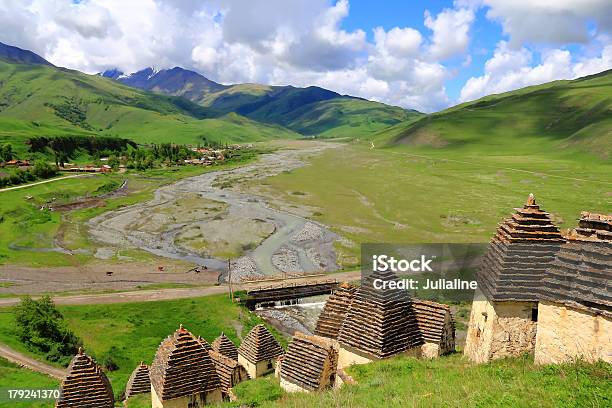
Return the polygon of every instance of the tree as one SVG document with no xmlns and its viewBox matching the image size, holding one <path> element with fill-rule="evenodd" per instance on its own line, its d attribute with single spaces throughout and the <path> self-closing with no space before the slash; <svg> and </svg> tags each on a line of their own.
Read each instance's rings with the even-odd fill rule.
<svg viewBox="0 0 612 408">
<path fill-rule="evenodd" d="M 2 144 L 4 145 L 0 145 L 0 161 L 9 161 L 13 159 L 14 155 L 11 144 Z"/>
<path fill-rule="evenodd" d="M 15 309 L 16 331 L 21 341 L 31 350 L 45 353 L 48 360 L 59 362 L 66 365 L 82 344 L 81 340 L 68 328 L 63 316 L 56 308 L 54 303 L 48 295 L 37 301 L 26 295 Z"/>
<path fill-rule="evenodd" d="M 32 172 L 33 175 L 39 178 L 43 178 L 44 179 L 56 176 L 58 171 L 57 172 L 57 167 L 51 165 L 45 161 L 36 161 L 33 167 Z"/>
</svg>

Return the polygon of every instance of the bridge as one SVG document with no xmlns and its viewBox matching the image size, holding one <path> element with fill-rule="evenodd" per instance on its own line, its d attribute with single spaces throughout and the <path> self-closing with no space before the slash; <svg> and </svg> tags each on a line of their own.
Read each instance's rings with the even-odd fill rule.
<svg viewBox="0 0 612 408">
<path fill-rule="evenodd" d="M 330 294 L 337 288 L 339 284 L 337 280 L 326 280 L 317 282 L 286 285 L 282 285 L 261 287 L 247 291 L 247 295 L 244 301 L 246 305 L 250 310 L 254 310 L 258 305 L 282 301 L 288 301 L 295 300 L 306 297 L 321 295 Z"/>
</svg>

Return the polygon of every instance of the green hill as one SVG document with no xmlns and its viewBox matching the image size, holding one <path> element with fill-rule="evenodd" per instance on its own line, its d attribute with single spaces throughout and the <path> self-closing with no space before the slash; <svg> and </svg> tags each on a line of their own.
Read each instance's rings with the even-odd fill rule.
<svg viewBox="0 0 612 408">
<path fill-rule="evenodd" d="M 292 138 L 300 136 L 282 127 L 258 123 L 249 119 L 226 115 L 211 108 L 206 108 L 182 98 L 156 94 L 138 90 L 98 76 L 88 75 L 75 71 L 41 65 L 22 64 L 0 59 L 0 141 L 13 140 L 36 135 L 87 134 L 109 135 L 133 139 L 138 142 L 156 142 L 199 143 L 204 136 L 209 140 L 234 142 L 265 140 L 271 138 Z"/>
<path fill-rule="evenodd" d="M 389 141 L 395 144 L 424 145 L 441 148 L 454 148 L 473 153 L 477 151 L 490 153 L 503 151 L 507 154 L 519 154 L 527 152 L 555 150 L 580 151 L 593 153 L 603 158 L 609 158 L 612 151 L 612 69 L 598 74 L 570 81 L 557 81 L 496 95 L 492 95 L 427 116 L 413 123 L 402 123 L 376 134 L 377 139 Z"/>
<path fill-rule="evenodd" d="M 215 83 L 194 72 L 177 67 L 167 70 L 156 71 L 148 68 L 126 76 L 116 69 L 100 74 L 128 85 L 168 95 L 182 96 L 201 105 L 225 113 L 234 112 L 261 122 L 280 125 L 306 136 L 333 137 L 366 137 L 380 130 L 421 115 L 421 113 L 349 96 L 345 96 L 323 88 L 312 86 L 304 88 L 289 86 L 271 86 L 256 84 L 240 84 L 227 86 Z"/>
</svg>

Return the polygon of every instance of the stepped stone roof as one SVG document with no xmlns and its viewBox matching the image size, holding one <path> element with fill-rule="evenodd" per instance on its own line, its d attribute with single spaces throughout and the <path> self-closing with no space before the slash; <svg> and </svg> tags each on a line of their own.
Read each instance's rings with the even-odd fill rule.
<svg viewBox="0 0 612 408">
<path fill-rule="evenodd" d="M 449 306 L 441 303 L 413 298 L 412 303 L 420 332 L 424 341 L 439 344 L 446 334 L 452 336 L 452 343 L 454 347 L 455 326 L 451 311 Z"/>
<path fill-rule="evenodd" d="M 284 354 L 284 351 L 281 346 L 271 333 L 266 329 L 264 325 L 260 324 L 253 328 L 242 342 L 237 352 L 252 363 L 255 364 L 261 361 L 272 359 Z"/>
<path fill-rule="evenodd" d="M 540 297 L 540 286 L 547 267 L 552 262 L 564 239 L 547 212 L 543 211 L 536 203 L 534 196 L 530 194 L 526 204 L 521 208 L 516 209 L 516 213 L 499 225 L 496 235 L 492 239 L 477 276 L 479 287 L 489 300 L 498 301 L 537 301 Z"/>
<path fill-rule="evenodd" d="M 304 389 L 312 391 L 320 389 L 322 385 L 332 385 L 328 383 L 321 385 L 321 380 L 324 380 L 331 373 L 336 373 L 337 365 L 338 352 L 332 344 L 333 340 L 317 336 L 309 336 L 296 332 L 281 363 L 280 375 L 281 379 L 288 381 Z"/>
<path fill-rule="evenodd" d="M 99 366 L 92 358 L 79 349 L 78 353 L 71 361 L 68 367 L 67 374 L 61 385 L 61 395 L 55 404 L 56 408 L 112 408 L 114 405 L 114 398 L 112 389 L 108 379 Z"/>
<path fill-rule="evenodd" d="M 212 348 L 210 344 L 203 338 L 200 336 L 198 336 L 197 339 L 204 348 L 205 349 L 208 351 L 212 350 Z"/>
<path fill-rule="evenodd" d="M 220 381 L 211 358 L 201 343 L 188 331 L 181 325 L 179 329 L 162 341 L 157 351 L 153 362 L 150 368 L 150 376 L 152 385 L 161 400 L 167 400 L 200 393 L 210 392 L 220 387 Z"/>
<path fill-rule="evenodd" d="M 238 349 L 230 339 L 222 332 L 221 335 L 214 340 L 212 344 L 212 349 L 234 360 L 238 360 Z"/>
<path fill-rule="evenodd" d="M 568 233 L 566 242 L 557 254 L 555 261 L 551 264 L 543 281 L 542 299 L 562 303 L 568 306 L 585 309 L 612 317 L 612 215 L 605 215 L 583 212 L 579 220 L 579 226 Z"/>
<path fill-rule="evenodd" d="M 227 394 L 229 389 L 233 387 L 238 383 L 249 378 L 245 368 L 236 361 L 214 350 L 210 350 L 209 354 L 215 366 L 215 368 L 220 379 L 222 392 Z"/>
<path fill-rule="evenodd" d="M 344 282 L 330 295 L 324 306 L 318 319 L 314 334 L 333 339 L 337 339 L 342 323 L 345 319 L 354 297 L 357 288 L 349 283 Z"/>
<path fill-rule="evenodd" d="M 138 394 L 149 393 L 151 392 L 151 383 L 149 373 L 149 367 L 142 362 L 134 369 L 129 379 L 126 387 L 125 396 L 126 399 Z"/>
<path fill-rule="evenodd" d="M 357 290 L 352 303 L 338 335 L 338 340 L 341 345 L 354 348 L 377 358 L 385 358 L 423 344 L 408 292 L 404 290 L 394 289 L 376 289 L 373 282 L 377 279 L 387 282 L 399 279 L 391 272 L 383 272 L 377 271 L 362 277 L 362 284 Z"/>
</svg>

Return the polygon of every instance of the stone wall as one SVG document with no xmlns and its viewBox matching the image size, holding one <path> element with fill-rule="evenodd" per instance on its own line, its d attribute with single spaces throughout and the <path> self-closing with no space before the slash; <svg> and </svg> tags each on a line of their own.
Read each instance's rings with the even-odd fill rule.
<svg viewBox="0 0 612 408">
<path fill-rule="evenodd" d="M 535 362 L 539 364 L 554 364 L 571 361 L 580 358 L 590 361 L 603 360 L 607 362 L 612 362 L 612 320 L 604 316 L 550 302 L 540 302 L 538 312 L 538 326 L 535 350 Z"/>
<path fill-rule="evenodd" d="M 464 354 L 471 360 L 478 363 L 482 363 L 499 358 L 518 356 L 526 352 L 533 353 L 535 348 L 535 343 L 537 323 L 532 320 L 532 310 L 538 307 L 536 302 L 490 302 L 478 288 L 474 296 L 466 340 Z"/>
<path fill-rule="evenodd" d="M 222 394 L 220 389 L 216 389 L 210 392 L 197 394 L 173 399 L 162 401 L 159 398 L 153 386 L 151 388 L 152 408 L 197 408 L 209 405 L 214 405 L 222 402 Z"/>
<path fill-rule="evenodd" d="M 242 365 L 246 370 L 250 379 L 254 379 L 262 376 L 266 374 L 274 371 L 276 366 L 275 362 L 276 358 L 271 359 L 258 362 L 256 365 L 247 360 L 246 358 L 239 354 L 238 359 L 238 363 Z"/>
</svg>

